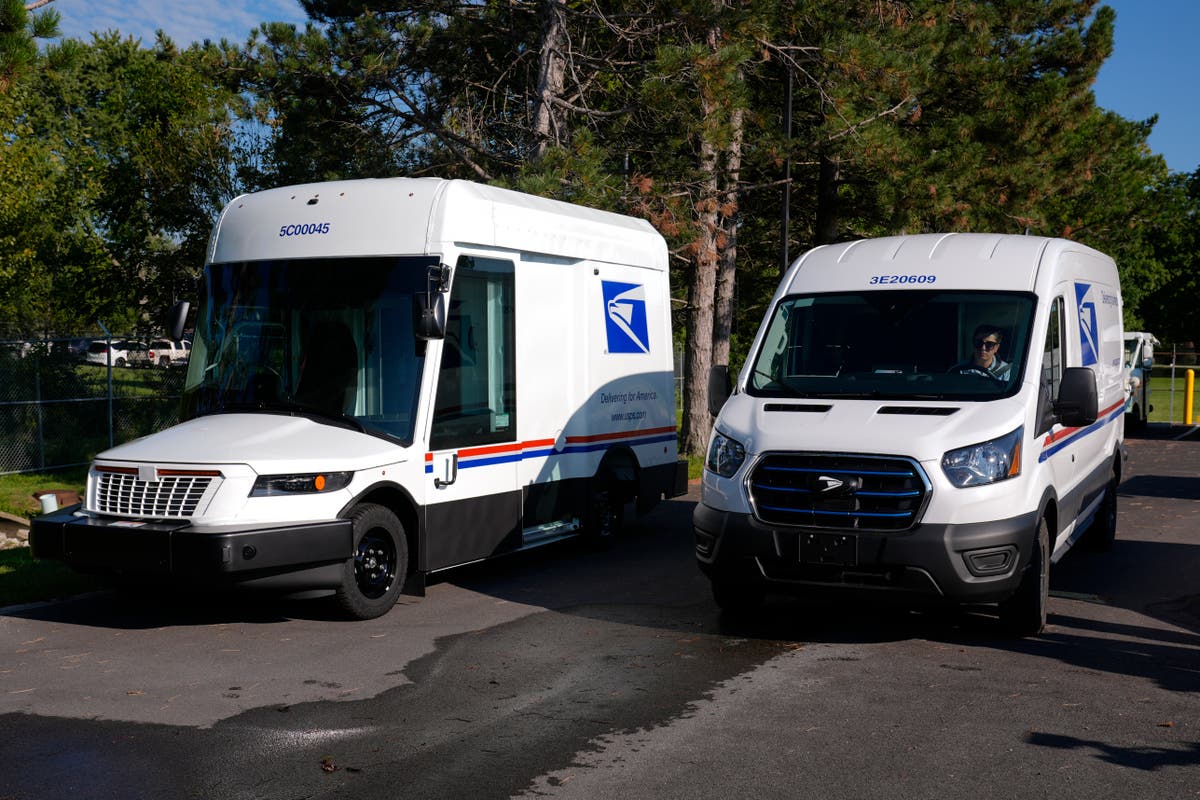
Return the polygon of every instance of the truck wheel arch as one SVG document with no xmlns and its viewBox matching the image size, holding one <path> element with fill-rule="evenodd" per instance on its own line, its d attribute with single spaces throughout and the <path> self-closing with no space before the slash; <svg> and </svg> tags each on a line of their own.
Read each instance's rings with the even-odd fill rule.
<svg viewBox="0 0 1200 800">
<path fill-rule="evenodd" d="M 408 560 L 407 569 L 409 574 L 421 570 L 423 552 L 421 546 L 423 529 L 415 501 L 404 488 L 396 484 L 387 481 L 374 484 L 368 487 L 342 508 L 338 516 L 345 519 L 355 507 L 368 503 L 384 506 L 394 513 L 403 527 L 408 547 Z"/>
</svg>

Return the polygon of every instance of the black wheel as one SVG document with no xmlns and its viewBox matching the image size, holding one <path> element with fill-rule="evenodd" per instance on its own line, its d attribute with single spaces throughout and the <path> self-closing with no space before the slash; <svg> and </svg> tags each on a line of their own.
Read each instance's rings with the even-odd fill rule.
<svg viewBox="0 0 1200 800">
<path fill-rule="evenodd" d="M 336 592 L 335 599 L 340 608 L 353 618 L 362 620 L 375 618 L 387 613 L 396 602 L 406 575 L 408 563 L 408 548 L 402 525 L 394 513 L 385 507 L 374 504 L 363 504 L 354 509 L 350 516 L 354 533 L 354 557 L 345 563 L 341 587 Z"/>
<path fill-rule="evenodd" d="M 1044 517 L 1039 521 L 1035 535 L 1030 559 L 1025 569 L 1019 586 L 1014 595 L 1000 604 L 999 612 L 1001 622 L 1008 631 L 1017 636 L 1033 636 L 1044 630 L 1047 618 L 1050 558 L 1048 525 Z"/>
<path fill-rule="evenodd" d="M 588 519 L 585 529 L 585 535 L 590 542 L 599 546 L 610 546 L 622 530 L 624 522 L 624 506 L 617 481 L 610 479 L 600 478 L 597 482 L 597 487 L 590 496 L 588 506 Z"/>
<path fill-rule="evenodd" d="M 759 585 L 745 581 L 715 577 L 712 580 L 712 590 L 714 601 L 723 612 L 735 616 L 743 616 L 759 610 L 765 602 L 766 596 L 764 589 Z"/>
<path fill-rule="evenodd" d="M 1083 542 L 1087 549 L 1096 552 L 1107 552 L 1111 550 L 1116 537 L 1117 523 L 1117 508 L 1119 484 L 1118 476 L 1114 473 L 1105 489 L 1104 496 L 1088 529 L 1083 535 Z"/>
<path fill-rule="evenodd" d="M 114 366 L 119 367 L 124 367 L 126 364 L 126 359 L 118 357 L 114 362 Z"/>
<path fill-rule="evenodd" d="M 168 368 L 170 365 L 170 358 L 167 356 L 161 356 L 159 362 L 159 366 L 164 369 Z"/>
</svg>

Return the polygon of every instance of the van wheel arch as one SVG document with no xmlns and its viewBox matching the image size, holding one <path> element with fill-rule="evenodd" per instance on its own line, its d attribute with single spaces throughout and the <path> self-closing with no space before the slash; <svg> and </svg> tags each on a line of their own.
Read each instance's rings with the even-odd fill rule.
<svg viewBox="0 0 1200 800">
<path fill-rule="evenodd" d="M 586 522 L 584 528 L 585 535 L 592 543 L 604 546 L 610 544 L 622 530 L 625 520 L 624 509 L 626 504 L 637 497 L 638 465 L 635 455 L 627 448 L 615 448 L 606 454 L 590 482 L 587 498 Z"/>
</svg>

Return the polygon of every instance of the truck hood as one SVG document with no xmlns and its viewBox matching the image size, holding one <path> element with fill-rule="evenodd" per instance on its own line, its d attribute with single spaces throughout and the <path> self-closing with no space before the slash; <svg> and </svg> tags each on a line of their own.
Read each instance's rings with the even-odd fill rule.
<svg viewBox="0 0 1200 800">
<path fill-rule="evenodd" d="M 986 402 L 857 400 L 839 399 L 766 399 L 739 393 L 731 397 L 721 412 L 716 428 L 741 442 L 750 455 L 771 451 L 836 452 L 904 456 L 921 461 L 938 460 L 948 450 L 983 442 L 1011 432 L 1024 423 L 1024 406 L 1019 396 Z"/>
<path fill-rule="evenodd" d="M 352 430 L 318 423 L 306 418 L 272 414 L 229 413 L 204 416 L 110 449 L 97 456 L 97 460 L 183 464 L 244 464 L 260 474 L 277 472 L 355 470 L 404 460 L 407 453 L 396 444 Z"/>
</svg>

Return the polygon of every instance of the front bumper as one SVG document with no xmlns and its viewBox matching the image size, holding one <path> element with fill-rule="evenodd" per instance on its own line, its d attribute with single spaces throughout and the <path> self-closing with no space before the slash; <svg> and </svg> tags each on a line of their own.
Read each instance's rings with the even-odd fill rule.
<svg viewBox="0 0 1200 800">
<path fill-rule="evenodd" d="M 306 576 L 295 582 L 297 588 L 327 588 L 339 585 L 340 565 L 353 555 L 353 532 L 350 520 L 337 520 L 291 525 L 196 531 L 185 521 L 159 522 L 78 516 L 79 504 L 32 520 L 29 537 L 33 557 L 61 561 L 79 571 L 177 579 L 208 583 L 261 581 L 280 575 Z"/>
<path fill-rule="evenodd" d="M 697 564 L 710 578 L 757 586 L 775 592 L 804 595 L 848 593 L 905 596 L 911 599 L 972 603 L 997 602 L 1010 596 L 1017 588 L 1033 547 L 1038 514 L 1034 512 L 1007 519 L 962 525 L 921 524 L 906 532 L 833 531 L 770 526 L 747 514 L 721 511 L 699 503 L 693 514 Z"/>
</svg>

